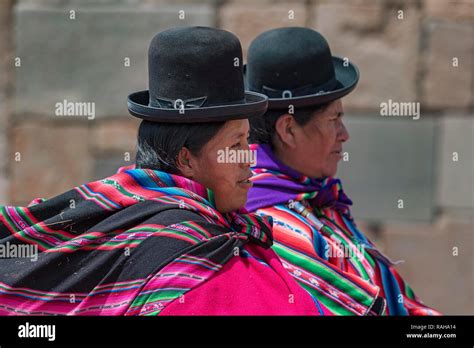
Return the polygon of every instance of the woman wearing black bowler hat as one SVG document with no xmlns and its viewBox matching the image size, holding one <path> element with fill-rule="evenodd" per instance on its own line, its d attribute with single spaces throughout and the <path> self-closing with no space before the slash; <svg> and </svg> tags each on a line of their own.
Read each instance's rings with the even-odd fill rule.
<svg viewBox="0 0 474 348">
<path fill-rule="evenodd" d="M 271 30 L 261 34 L 252 42 L 248 52 L 248 63 L 246 67 L 246 82 L 249 90 L 265 94 L 269 97 L 268 110 L 264 115 L 251 120 L 251 137 L 256 144 L 251 146 L 257 153 L 256 165 L 253 169 L 255 174 L 247 205 L 248 211 L 256 211 L 263 216 L 272 216 L 274 220 L 274 249 L 294 278 L 312 295 L 323 302 L 331 313 L 341 315 L 366 315 L 369 311 L 390 315 L 434 315 L 439 313 L 423 304 L 397 272 L 395 263 L 381 253 L 378 249 L 357 227 L 350 211 L 351 201 L 344 192 L 340 180 L 335 178 L 338 163 L 342 158 L 343 145 L 350 137 L 342 121 L 343 111 L 341 99 L 354 89 L 359 79 L 358 67 L 347 59 L 332 56 L 328 43 L 321 34 L 309 28 L 291 27 Z M 308 282 L 308 272 L 313 273 Z"/>
<path fill-rule="evenodd" d="M 127 107 L 132 115 L 143 119 L 138 134 L 138 149 L 135 167 L 121 168 L 118 173 L 103 180 L 87 183 L 50 199 L 36 199 L 27 207 L 4 206 L 0 211 L 0 243 L 36 246 L 38 253 L 35 260 L 12 258 L 0 260 L 0 315 L 253 315 L 318 315 L 324 313 L 324 306 L 304 291 L 286 271 L 272 249 L 271 219 L 248 213 L 243 209 L 250 186 L 250 163 L 218 162 L 218 152 L 223 149 L 248 150 L 249 118 L 262 115 L 267 109 L 267 98 L 262 94 L 244 91 L 240 41 L 232 34 L 223 30 L 201 27 L 181 27 L 158 33 L 149 46 L 149 90 L 130 94 Z"/>
</svg>

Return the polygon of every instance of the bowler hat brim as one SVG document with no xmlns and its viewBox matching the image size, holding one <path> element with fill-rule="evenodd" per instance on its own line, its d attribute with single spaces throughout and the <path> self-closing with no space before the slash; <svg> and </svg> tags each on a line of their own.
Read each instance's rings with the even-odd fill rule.
<svg viewBox="0 0 474 348">
<path fill-rule="evenodd" d="M 237 103 L 205 107 L 187 108 L 182 110 L 153 107 L 148 105 L 149 101 L 149 92 L 146 90 L 133 93 L 128 96 L 128 109 L 131 115 L 144 120 L 167 123 L 196 123 L 225 121 L 239 119 L 244 119 L 262 115 L 267 111 L 268 100 L 267 96 L 259 93 L 249 91 L 245 91 L 245 98 L 243 102 Z"/>
<path fill-rule="evenodd" d="M 335 77 L 338 82 L 336 89 L 330 91 L 320 92 L 316 94 L 312 94 L 288 98 L 269 98 L 268 103 L 268 110 L 277 109 L 285 109 L 292 105 L 295 107 L 308 107 L 333 101 L 343 97 L 350 93 L 357 85 L 359 78 L 359 71 L 357 67 L 349 61 L 345 61 L 338 57 L 334 56 L 332 57 L 335 73 Z M 246 74 L 246 66 L 244 66 L 244 79 L 248 89 Z"/>
</svg>

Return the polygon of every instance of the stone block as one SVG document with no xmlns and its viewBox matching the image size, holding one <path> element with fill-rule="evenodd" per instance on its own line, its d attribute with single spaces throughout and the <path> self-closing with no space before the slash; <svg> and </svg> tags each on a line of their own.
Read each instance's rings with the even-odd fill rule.
<svg viewBox="0 0 474 348">
<path fill-rule="evenodd" d="M 389 99 L 409 102 L 417 100 L 416 88 L 420 23 L 420 12 L 413 2 L 408 2 L 399 7 L 395 6 L 388 6 L 388 2 L 378 1 L 343 1 L 338 0 L 327 2 L 315 2 L 311 8 L 311 13 L 309 26 L 318 31 L 328 40 L 333 55 L 345 57 L 356 64 L 360 71 L 360 78 L 358 86 L 346 99 L 347 108 L 369 110 L 377 109 L 380 103 Z M 403 10 L 403 18 L 399 19 L 399 10 Z"/>
<path fill-rule="evenodd" d="M 141 120 L 130 117 L 128 120 L 107 120 L 107 121 L 94 124 L 92 144 L 94 151 L 103 152 L 119 152 L 130 151 L 134 152 L 136 148 L 138 129 Z"/>
<path fill-rule="evenodd" d="M 474 2 L 470 0 L 424 0 L 423 2 L 426 15 L 437 18 L 444 19 L 448 19 L 454 22 L 459 21 L 474 21 Z"/>
<path fill-rule="evenodd" d="M 348 161 L 340 160 L 337 176 L 341 178 L 345 191 L 354 202 L 353 211 L 356 218 L 379 221 L 393 220 L 404 221 L 428 221 L 432 218 L 434 211 L 434 200 L 435 188 L 434 184 L 435 152 L 435 123 L 432 118 L 421 116 L 419 120 L 403 117 L 382 117 L 378 115 L 365 116 L 351 114 L 344 116 L 344 121 L 350 135 L 349 141 L 343 145 L 343 151 L 349 153 Z M 403 208 L 398 207 L 402 199 Z"/>
<path fill-rule="evenodd" d="M 386 252 L 390 258 L 406 260 L 405 262 L 397 266 L 399 272 L 423 302 L 446 315 L 472 315 L 474 311 L 474 276 L 473 251 L 474 243 L 473 236 L 474 224 L 472 219 L 470 223 L 458 223 L 454 221 L 434 225 L 405 225 L 393 224 L 386 226 L 384 231 Z"/>
<path fill-rule="evenodd" d="M 90 134 L 88 128 L 85 124 L 70 124 L 54 125 L 50 123 L 30 121 L 16 125 L 12 132 L 12 143 L 9 150 L 8 159 L 11 174 L 10 197 L 12 204 L 27 204 L 36 197 L 49 198 L 89 181 L 92 169 L 92 161 L 89 151 Z"/>
<path fill-rule="evenodd" d="M 447 22 L 427 21 L 425 24 L 425 30 L 427 37 L 427 46 L 423 56 L 423 60 L 424 78 L 421 85 L 422 89 L 422 101 L 424 106 L 433 109 L 442 109 L 447 107 L 456 108 L 467 108 L 474 104 L 473 82 L 474 70 L 474 25 L 464 24 L 460 24 L 453 22 Z"/>
<path fill-rule="evenodd" d="M 15 30 L 16 56 L 21 59 L 21 67 L 16 68 L 15 114 L 28 113 L 54 115 L 55 104 L 64 100 L 75 102 L 95 102 L 96 114 L 98 119 L 110 116 L 128 116 L 127 107 L 127 96 L 132 92 L 148 88 L 148 73 L 147 52 L 150 41 L 157 32 L 176 26 L 213 25 L 215 17 L 214 7 L 210 3 L 198 4 L 193 3 L 161 6 L 150 4 L 143 5 L 125 2 L 117 5 L 111 3 L 95 4 L 74 2 L 64 6 L 39 7 L 28 1 L 15 6 Z M 179 10 L 184 10 L 184 20 L 179 19 Z M 71 19 L 71 10 L 75 10 L 75 19 Z"/>
<path fill-rule="evenodd" d="M 231 1 L 223 4 L 219 9 L 218 20 L 219 26 L 236 34 L 241 41 L 245 59 L 248 48 L 252 40 L 265 31 L 279 27 L 294 26 L 305 26 L 307 13 L 306 9 L 306 5 L 304 1 L 282 1 L 274 2 L 266 1 L 258 2 L 245 0 L 243 1 Z"/>
<path fill-rule="evenodd" d="M 99 180 L 110 176 L 115 174 L 120 167 L 129 165 L 134 164 L 135 160 L 135 152 L 130 154 L 130 157 L 126 157 L 122 154 L 115 153 L 101 154 L 96 156 L 94 163 L 93 175 L 90 181 Z"/>
<path fill-rule="evenodd" d="M 474 209 L 474 120 L 474 116 L 448 114 L 439 120 L 439 143 L 437 179 L 438 192 L 437 197 L 437 203 L 440 208 L 465 208 Z"/>
</svg>

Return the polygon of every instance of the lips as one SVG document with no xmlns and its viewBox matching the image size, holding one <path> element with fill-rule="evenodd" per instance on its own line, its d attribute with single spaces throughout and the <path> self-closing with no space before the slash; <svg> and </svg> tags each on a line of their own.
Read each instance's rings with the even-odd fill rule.
<svg viewBox="0 0 474 348">
<path fill-rule="evenodd" d="M 254 174 L 250 174 L 244 179 L 237 182 L 240 183 L 244 183 L 246 184 L 251 183 L 250 177 L 251 179 L 253 175 Z"/>
</svg>

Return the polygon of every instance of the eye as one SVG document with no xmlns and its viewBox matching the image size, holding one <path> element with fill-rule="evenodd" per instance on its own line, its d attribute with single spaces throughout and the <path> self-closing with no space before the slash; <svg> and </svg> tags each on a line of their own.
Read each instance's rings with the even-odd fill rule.
<svg viewBox="0 0 474 348">
<path fill-rule="evenodd" d="M 342 119 L 342 118 L 344 114 L 342 113 L 338 113 L 338 114 L 334 116 L 334 117 L 329 120 L 334 121 L 336 121 L 340 119 Z"/>
<path fill-rule="evenodd" d="M 240 142 L 237 143 L 231 146 L 231 148 L 237 148 L 241 146 Z"/>
</svg>

